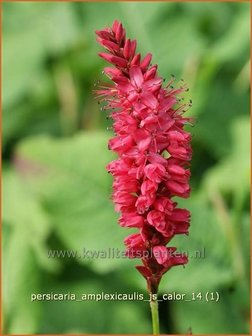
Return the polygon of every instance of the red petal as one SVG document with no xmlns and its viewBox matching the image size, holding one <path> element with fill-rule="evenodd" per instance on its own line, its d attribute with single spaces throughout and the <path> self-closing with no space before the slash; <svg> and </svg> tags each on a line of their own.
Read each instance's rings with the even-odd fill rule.
<svg viewBox="0 0 252 336">
<path fill-rule="evenodd" d="M 129 73 L 131 81 L 136 87 L 140 87 L 142 85 L 143 81 L 143 75 L 141 69 L 139 67 L 133 66 L 135 67 L 130 68 Z"/>
<path fill-rule="evenodd" d="M 134 41 L 131 41 L 131 52 L 130 52 L 132 59 L 134 57 L 136 49 L 137 44 L 136 40 L 132 40 Z"/>
<path fill-rule="evenodd" d="M 118 27 L 117 27 L 115 35 L 117 40 L 119 41 L 122 37 L 123 35 L 123 27 L 121 23 L 119 23 Z"/>
<path fill-rule="evenodd" d="M 146 92 L 145 91 L 142 95 L 141 93 L 141 99 L 144 104 L 149 107 L 153 109 L 157 108 L 158 102 L 154 95 L 150 93 Z"/>
<path fill-rule="evenodd" d="M 112 27 L 113 32 L 116 33 L 116 31 L 120 23 L 118 22 L 120 21 L 115 20 Z"/>
<path fill-rule="evenodd" d="M 138 54 L 134 56 L 131 62 L 131 64 L 132 66 L 137 65 L 138 66 L 140 64 L 141 54 Z"/>
<path fill-rule="evenodd" d="M 174 174 L 181 175 L 181 176 L 185 175 L 185 170 L 184 168 L 180 166 L 175 164 L 170 164 L 172 165 L 168 165 L 167 169 L 169 173 Z"/>
<path fill-rule="evenodd" d="M 146 80 L 148 80 L 154 78 L 156 74 L 157 69 L 157 65 L 152 66 L 150 69 L 149 68 L 145 74 L 145 76 L 144 76 Z"/>
<path fill-rule="evenodd" d="M 120 57 L 112 55 L 105 53 L 99 53 L 98 55 L 106 60 L 111 63 L 117 66 L 122 67 L 123 67 L 123 68 L 127 66 L 127 61 L 124 59 Z"/>
<path fill-rule="evenodd" d="M 178 209 L 174 209 L 173 213 L 169 216 L 169 219 L 173 221 L 180 221 L 185 222 L 183 221 L 188 221 L 190 217 L 190 213 L 187 209 L 183 209 L 177 208 Z"/>
<path fill-rule="evenodd" d="M 111 34 L 108 32 L 103 30 L 99 31 L 97 31 L 99 30 L 95 31 L 96 35 L 103 39 L 109 39 L 111 38 Z"/>
<path fill-rule="evenodd" d="M 105 67 L 104 69 L 104 73 L 110 77 L 110 78 L 114 76 L 119 76 L 121 75 L 121 71 L 119 69 L 111 67 Z"/>
<path fill-rule="evenodd" d="M 131 54 L 131 43 L 130 39 L 127 39 L 124 46 L 123 51 L 123 56 L 127 59 L 129 59 Z"/>
<path fill-rule="evenodd" d="M 115 43 L 106 39 L 100 39 L 98 36 L 97 40 L 100 44 L 110 51 L 114 52 L 115 51 L 119 51 L 120 49 L 120 47 Z"/>
<path fill-rule="evenodd" d="M 141 65 L 141 68 L 145 70 L 149 65 L 151 61 L 152 57 L 152 54 L 150 53 L 148 53 L 141 62 L 140 67 Z"/>
<path fill-rule="evenodd" d="M 168 249 L 164 246 L 155 246 L 153 249 L 153 253 L 155 258 L 159 264 L 163 265 L 169 258 L 169 253 Z"/>
</svg>

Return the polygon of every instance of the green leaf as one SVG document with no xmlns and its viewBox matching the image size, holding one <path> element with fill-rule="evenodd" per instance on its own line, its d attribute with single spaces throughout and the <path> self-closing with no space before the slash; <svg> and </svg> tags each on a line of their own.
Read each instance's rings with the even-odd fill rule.
<svg viewBox="0 0 252 336">
<path fill-rule="evenodd" d="M 59 265 L 56 260 L 49 260 L 46 256 L 46 241 L 51 231 L 51 225 L 49 217 L 41 205 L 36 195 L 31 192 L 24 179 L 13 170 L 5 170 L 3 173 L 3 219 L 7 224 L 11 226 L 12 230 L 18 230 L 24 234 L 27 238 L 26 239 L 29 243 L 30 249 L 31 247 L 40 265 L 48 270 L 54 271 L 58 269 Z M 28 239 L 32 236 L 32 240 Z"/>
<path fill-rule="evenodd" d="M 250 159 L 249 155 L 250 151 L 250 145 L 249 141 L 250 133 L 250 122 L 247 117 L 243 117 L 238 119 L 233 122 L 232 129 L 232 144 L 230 154 L 221 160 L 221 162 L 207 173 L 205 177 L 205 185 L 207 190 L 217 189 L 224 193 L 231 192 L 235 195 L 237 193 L 241 193 L 245 195 L 249 192 L 250 168 Z"/>
<path fill-rule="evenodd" d="M 42 199 L 53 223 L 57 235 L 68 249 L 76 251 L 81 255 L 77 258 L 78 262 L 90 264 L 95 269 L 101 271 L 108 271 L 118 267 L 123 267 L 131 261 L 124 259 L 106 259 L 98 258 L 90 260 L 81 257 L 83 249 L 95 251 L 107 251 L 112 248 L 124 251 L 123 240 L 129 230 L 121 229 L 117 223 L 117 217 L 110 199 L 112 180 L 105 170 L 105 166 L 113 157 L 107 149 L 108 136 L 104 133 L 95 132 L 76 135 L 72 139 L 57 140 L 46 137 L 39 137 L 24 141 L 17 149 L 17 157 L 26 162 L 27 172 L 27 180 Z M 37 175 L 29 173 L 29 167 L 37 167 L 41 173 Z"/>
<path fill-rule="evenodd" d="M 44 314 L 42 321 L 46 321 L 46 323 L 42 323 L 41 328 L 39 332 L 44 334 L 51 333 L 60 333 L 64 334 L 68 331 L 73 331 L 78 330 L 82 333 L 91 333 L 97 334 L 104 333 L 104 329 L 108 333 L 122 333 L 126 334 L 137 333 L 149 333 L 151 329 L 150 322 L 145 314 L 145 308 L 148 307 L 148 302 L 132 301 L 132 302 L 113 300 L 106 300 L 97 301 L 87 300 L 81 301 L 84 294 L 94 294 L 109 293 L 114 294 L 113 281 L 105 282 L 95 280 L 89 281 L 85 281 L 68 283 L 64 282 L 60 283 L 48 282 L 43 291 L 47 293 L 58 293 L 60 288 L 60 293 L 74 293 L 79 301 L 42 301 Z M 123 291 L 116 291 L 123 294 Z"/>
<path fill-rule="evenodd" d="M 8 334 L 24 334 L 35 333 L 37 330 L 40 312 L 39 304 L 31 305 L 31 293 L 38 291 L 39 285 L 39 280 L 40 272 L 30 243 L 31 237 L 20 227 L 16 227 L 12 229 L 11 235 L 8 241 L 7 247 L 3 256 L 3 272 L 4 276 L 3 287 L 3 296 L 5 319 Z"/>
<path fill-rule="evenodd" d="M 239 13 L 235 18 L 233 23 L 227 33 L 220 37 L 216 44 L 211 49 L 208 55 L 209 59 L 213 58 L 219 62 L 225 62 L 236 59 L 238 55 L 242 54 L 248 48 L 250 39 L 250 23 L 249 25 L 250 19 L 249 8 L 248 4 L 244 4 L 243 8 L 244 10 Z"/>
<path fill-rule="evenodd" d="M 17 34 L 13 35 L 4 35 L 3 38 L 3 107 L 15 100 L 19 100 L 24 93 L 29 91 L 39 78 L 41 67 L 41 63 L 45 53 L 43 46 L 40 41 L 37 29 L 26 32 L 21 31 Z"/>
<path fill-rule="evenodd" d="M 44 71 L 43 66 L 47 56 L 51 54 L 64 52 L 79 43 L 81 36 L 81 31 L 76 21 L 74 13 L 70 4 L 65 3 L 60 6 L 54 3 L 40 4 L 38 8 L 35 4 L 14 3 L 4 8 L 4 24 L 12 27 L 12 29 L 6 31 L 3 37 L 3 106 L 10 105 L 19 100 L 25 96 L 31 96 L 34 86 L 36 87 Z M 11 20 L 13 15 L 16 17 L 16 22 Z M 22 24 L 23 29 L 19 29 Z M 19 22 L 18 26 L 15 25 Z"/>
<path fill-rule="evenodd" d="M 187 302 L 183 301 L 179 302 L 173 302 L 172 309 L 174 317 L 174 322 L 177 327 L 176 333 L 187 334 L 190 327 L 192 334 L 245 334 L 249 333 L 248 326 L 244 323 L 244 319 L 240 311 L 237 307 L 238 302 L 234 297 L 234 295 L 227 292 L 219 292 L 220 297 L 219 302 L 206 302 L 204 296 L 201 301 L 195 301 Z M 201 290 L 196 290 L 197 295 Z"/>
<path fill-rule="evenodd" d="M 41 237 L 47 237 L 50 229 L 50 224 L 49 219 L 47 215 L 41 206 L 38 202 L 36 196 L 27 189 L 25 181 L 22 175 L 18 175 L 14 170 L 5 170 L 3 173 L 3 220 L 4 220 L 14 226 L 18 226 L 24 230 L 29 230 L 33 237 L 37 235 Z"/>
</svg>

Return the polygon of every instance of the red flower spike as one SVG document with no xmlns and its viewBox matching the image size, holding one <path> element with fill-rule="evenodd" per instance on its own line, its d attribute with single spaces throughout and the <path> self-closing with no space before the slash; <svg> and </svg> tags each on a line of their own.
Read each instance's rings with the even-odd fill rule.
<svg viewBox="0 0 252 336">
<path fill-rule="evenodd" d="M 177 208 L 177 203 L 172 200 L 173 196 L 189 197 L 190 191 L 189 181 L 190 175 L 189 164 L 192 152 L 190 144 L 191 135 L 183 130 L 184 125 L 190 123 L 193 119 L 183 117 L 183 113 L 192 103 L 180 105 L 178 95 L 187 90 L 186 85 L 175 88 L 171 87 L 175 79 L 173 77 L 168 85 L 162 86 L 163 80 L 157 74 L 157 65 L 149 65 L 153 56 L 149 53 L 142 60 L 140 53 L 136 54 L 136 40 L 131 40 L 126 38 L 125 30 L 120 22 L 115 21 L 112 27 L 96 31 L 98 43 L 107 49 L 108 53 L 98 53 L 101 57 L 114 66 L 104 68 L 104 73 L 113 81 L 112 85 L 105 84 L 97 93 L 99 100 L 106 103 L 106 109 L 112 109 L 111 115 L 115 137 L 109 140 L 109 148 L 118 154 L 118 159 L 108 164 L 106 168 L 114 177 L 112 198 L 115 204 L 115 209 L 121 213 L 119 223 L 122 227 L 137 228 L 139 232 L 128 236 L 124 241 L 126 248 L 126 255 L 130 258 L 141 258 L 143 265 L 135 267 L 146 278 L 149 292 L 156 293 L 162 276 L 173 266 L 187 264 L 187 257 L 176 252 L 176 247 L 165 247 L 176 234 L 188 234 L 190 218 L 190 212 L 186 209 Z"/>
</svg>

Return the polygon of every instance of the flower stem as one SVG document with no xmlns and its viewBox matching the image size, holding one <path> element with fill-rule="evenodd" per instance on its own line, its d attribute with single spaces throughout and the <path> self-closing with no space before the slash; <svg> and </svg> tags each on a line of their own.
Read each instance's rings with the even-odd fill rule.
<svg viewBox="0 0 252 336">
<path fill-rule="evenodd" d="M 151 299 L 150 303 L 152 319 L 153 335 L 159 335 L 159 321 L 158 308 L 158 304 L 157 297 L 155 300 Z"/>
</svg>

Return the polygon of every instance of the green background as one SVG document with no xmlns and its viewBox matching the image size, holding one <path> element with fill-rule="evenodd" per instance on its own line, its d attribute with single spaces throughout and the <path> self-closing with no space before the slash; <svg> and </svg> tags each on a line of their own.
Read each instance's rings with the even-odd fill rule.
<svg viewBox="0 0 252 336">
<path fill-rule="evenodd" d="M 3 233 L 3 296 L 5 333 L 151 333 L 151 326 L 148 302 L 70 302 L 30 301 L 31 293 L 86 293 L 113 292 L 128 293 L 135 292 L 146 293 L 145 281 L 133 267 L 140 262 L 135 260 L 117 259 L 47 258 L 48 249 L 66 249 L 70 250 L 118 248 L 123 249 L 123 238 L 130 232 L 119 227 L 110 197 L 112 180 L 103 167 L 113 158 L 107 148 L 107 140 L 111 135 L 107 129 L 111 124 L 94 100 L 93 90 L 95 81 L 104 80 L 101 71 L 105 63 L 96 55 L 101 49 L 95 42 L 94 30 L 110 25 L 116 19 L 123 21 L 129 37 L 138 39 L 138 49 L 141 53 L 152 52 L 154 62 L 158 62 L 160 75 L 168 80 L 173 73 L 179 80 L 182 76 L 191 89 L 184 99 L 193 99 L 193 106 L 187 115 L 196 117 L 197 122 L 191 130 L 193 137 L 192 184 L 192 196 L 180 204 L 192 211 L 190 236 L 176 238 L 172 244 L 184 250 L 205 249 L 205 259 L 192 259 L 185 268 L 177 267 L 167 273 L 161 283 L 160 295 L 174 291 L 187 294 L 196 293 L 219 292 L 220 302 L 208 302 L 204 299 L 192 302 L 163 302 L 160 306 L 161 329 L 162 333 L 224 333 L 229 334 L 249 333 L 249 172 L 249 88 L 250 84 L 249 23 L 249 3 L 172 3 L 127 3 L 3 3 Z"/>
</svg>

